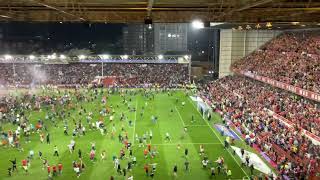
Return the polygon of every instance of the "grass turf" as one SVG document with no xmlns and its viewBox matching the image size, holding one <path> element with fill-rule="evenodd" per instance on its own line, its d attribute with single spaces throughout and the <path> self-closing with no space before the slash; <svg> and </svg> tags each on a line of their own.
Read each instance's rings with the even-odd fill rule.
<svg viewBox="0 0 320 180">
<path fill-rule="evenodd" d="M 203 157 L 199 153 L 199 148 L 200 144 L 204 145 L 206 154 L 209 160 L 215 161 L 219 156 L 223 156 L 225 160 L 225 164 L 232 170 L 232 179 L 242 179 L 250 174 L 248 168 L 239 166 L 241 160 L 237 157 L 232 155 L 231 150 L 224 150 L 222 143 L 224 139 L 213 127 L 213 124 L 221 121 L 220 117 L 214 113 L 212 121 L 208 121 L 202 118 L 201 114 L 197 111 L 196 107 L 184 91 L 174 91 L 172 96 L 168 96 L 165 92 L 156 94 L 154 100 L 147 100 L 140 92 L 136 95 L 125 95 L 133 100 L 129 103 L 131 107 L 136 107 L 137 111 L 132 113 L 128 111 L 127 105 L 122 104 L 122 100 L 119 94 L 109 94 L 107 102 L 108 106 L 113 105 L 115 112 L 115 116 L 114 121 L 117 131 L 113 140 L 110 133 L 103 136 L 99 131 L 95 130 L 90 131 L 85 121 L 85 115 L 80 116 L 77 109 L 83 106 L 89 111 L 93 111 L 93 121 L 97 121 L 100 116 L 99 111 L 104 107 L 101 103 L 101 95 L 93 102 L 78 102 L 75 110 L 68 110 L 76 120 L 81 120 L 86 127 L 87 132 L 85 136 L 75 137 L 76 145 L 76 151 L 72 155 L 69 151 L 67 146 L 72 138 L 71 135 L 67 136 L 63 135 L 63 122 L 59 120 L 56 128 L 51 122 L 47 122 L 51 138 L 51 144 L 40 143 L 39 136 L 37 133 L 31 134 L 31 143 L 25 143 L 22 135 L 21 144 L 24 150 L 20 153 L 17 149 L 11 148 L 0 147 L 0 179 L 45 179 L 48 177 L 46 169 L 42 170 L 42 162 L 37 155 L 39 150 L 43 152 L 43 157 L 47 158 L 49 165 L 62 163 L 64 167 L 63 172 L 61 176 L 54 177 L 54 179 L 77 179 L 72 167 L 72 160 L 78 160 L 78 149 L 82 149 L 83 160 L 86 165 L 85 169 L 79 179 L 108 179 L 111 175 L 118 179 L 124 179 L 123 175 L 118 175 L 115 169 L 112 160 L 113 155 L 118 156 L 120 150 L 123 146 L 118 140 L 117 136 L 121 131 L 122 126 L 128 132 L 129 138 L 133 143 L 133 153 L 137 158 L 137 164 L 129 174 L 133 174 L 134 179 L 146 179 L 151 178 L 146 176 L 143 168 L 145 164 L 157 163 L 156 173 L 153 179 L 173 179 L 173 167 L 176 163 L 178 167 L 178 174 L 177 179 L 210 179 L 210 170 L 202 168 L 201 161 Z M 150 130 L 153 132 L 152 147 L 156 147 L 159 153 L 155 158 L 144 158 L 143 151 L 145 147 L 139 147 L 137 141 L 133 140 L 136 133 L 140 136 Z M 31 162 L 28 175 L 24 173 L 21 167 L 21 160 L 26 158 L 31 148 L 35 153 L 35 158 Z M 30 122 L 35 123 L 39 118 L 44 119 L 46 112 L 51 110 L 51 109 L 39 111 L 29 111 L 26 113 L 30 118 Z M 18 172 L 14 172 L 12 177 L 8 177 L 7 172 L 7 168 L 12 165 L 8 160 L 17 158 Z M 89 158 L 89 153 L 91 146 L 90 142 L 95 142 L 96 146 L 96 161 L 91 162 Z M 190 172 L 185 172 L 184 167 L 185 158 L 184 155 L 184 148 L 188 148 L 189 154 L 187 158 L 190 163 Z M 129 127 L 128 122 L 119 122 L 121 112 L 124 112 L 127 117 L 133 121 L 133 126 Z M 60 157 L 53 157 L 53 150 L 54 145 L 58 145 Z M 100 160 L 100 153 L 105 149 L 107 157 L 105 161 Z M 112 126 L 109 122 L 109 116 L 104 118 L 109 133 Z M 70 135 L 74 125 L 70 118 L 68 121 Z M 235 146 L 247 148 L 244 143 L 238 140 Z M 165 141 L 165 132 L 171 135 L 171 142 Z M 155 125 L 151 120 L 152 115 L 158 116 L 158 120 Z M 215 179 L 225 179 L 227 175 L 219 174 Z M 187 133 L 182 140 L 183 127 L 187 127 Z M 127 160 L 121 160 L 121 168 L 126 167 Z M 8 129 L 12 128 L 12 125 L 7 124 L 2 127 Z M 193 114 L 196 122 L 190 122 Z M 184 106 L 180 105 L 182 101 L 186 102 Z M 181 148 L 176 148 L 179 143 Z M 176 98 L 180 100 L 176 104 Z M 115 107 L 119 104 L 119 108 Z"/>
</svg>

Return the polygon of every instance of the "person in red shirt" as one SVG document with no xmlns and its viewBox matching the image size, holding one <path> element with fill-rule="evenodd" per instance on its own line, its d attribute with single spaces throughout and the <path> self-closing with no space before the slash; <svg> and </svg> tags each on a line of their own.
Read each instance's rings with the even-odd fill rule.
<svg viewBox="0 0 320 180">
<path fill-rule="evenodd" d="M 148 144 L 147 146 L 149 153 L 151 150 L 151 144 Z"/>
<path fill-rule="evenodd" d="M 146 149 L 144 149 L 144 154 L 145 158 L 147 158 L 148 152 L 148 150 Z"/>
<path fill-rule="evenodd" d="M 125 152 L 122 148 L 120 151 L 120 159 L 123 159 L 124 155 L 125 157 Z"/>
<path fill-rule="evenodd" d="M 59 163 L 58 166 L 58 171 L 61 176 L 62 172 L 63 167 L 62 163 Z"/>
<path fill-rule="evenodd" d="M 50 165 L 47 165 L 47 170 L 49 176 L 51 172 L 51 168 Z"/>
<path fill-rule="evenodd" d="M 128 150 L 128 140 L 125 140 L 124 143 L 125 146 Z"/>
<path fill-rule="evenodd" d="M 314 176 L 313 175 L 315 174 L 315 170 L 317 166 L 317 163 L 315 158 L 312 158 L 309 162 L 309 166 L 308 167 L 310 175 Z"/>
<path fill-rule="evenodd" d="M 144 167 L 144 169 L 147 177 L 149 175 L 148 172 L 149 172 L 149 168 L 148 164 L 145 164 Z"/>
<path fill-rule="evenodd" d="M 92 149 L 90 152 L 90 160 L 93 161 L 94 161 L 95 155 L 95 150 Z"/>
<path fill-rule="evenodd" d="M 56 165 L 53 165 L 52 168 L 53 172 L 53 176 L 56 176 L 57 174 L 57 169 Z"/>
<path fill-rule="evenodd" d="M 28 163 L 26 159 L 23 159 L 22 162 L 22 166 L 26 173 L 28 172 Z"/>
</svg>

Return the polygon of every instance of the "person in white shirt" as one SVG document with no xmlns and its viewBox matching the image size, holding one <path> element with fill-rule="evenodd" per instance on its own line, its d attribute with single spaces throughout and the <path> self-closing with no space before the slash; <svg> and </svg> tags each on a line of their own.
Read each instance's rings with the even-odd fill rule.
<svg viewBox="0 0 320 180">
<path fill-rule="evenodd" d="M 153 135 L 151 130 L 150 129 L 149 136 L 150 142 L 151 142 Z"/>
<path fill-rule="evenodd" d="M 206 159 L 202 160 L 202 162 L 203 168 L 207 168 L 208 162 L 208 160 L 204 160 Z"/>
<path fill-rule="evenodd" d="M 200 155 L 203 155 L 205 150 L 204 149 L 203 145 L 200 145 Z"/>
<path fill-rule="evenodd" d="M 30 149 L 29 154 L 30 159 L 33 159 L 34 155 L 34 151 L 32 149 L 31 151 Z"/>
<path fill-rule="evenodd" d="M 101 160 L 105 161 L 103 160 L 105 160 L 105 155 L 106 157 L 105 153 L 106 154 L 104 149 L 101 153 Z"/>
<path fill-rule="evenodd" d="M 114 162 L 114 168 L 117 169 L 119 163 L 120 163 L 118 158 L 116 158 Z"/>
<path fill-rule="evenodd" d="M 165 136 L 166 136 L 165 139 L 165 140 L 170 141 L 171 141 L 171 138 L 169 133 L 167 132 Z"/>
</svg>

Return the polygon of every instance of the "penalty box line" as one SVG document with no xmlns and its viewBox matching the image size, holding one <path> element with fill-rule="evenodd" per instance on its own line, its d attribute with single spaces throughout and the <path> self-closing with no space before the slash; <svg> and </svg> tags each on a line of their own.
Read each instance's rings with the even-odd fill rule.
<svg viewBox="0 0 320 180">
<path fill-rule="evenodd" d="M 183 126 L 186 127 L 207 127 L 207 125 L 191 125 L 193 124 L 189 125 L 186 125 L 179 111 L 175 105 L 175 108 L 181 121 Z"/>
<path fill-rule="evenodd" d="M 175 105 L 175 108 L 178 113 L 180 119 L 184 127 L 186 126 L 181 116 L 179 111 Z"/>
</svg>

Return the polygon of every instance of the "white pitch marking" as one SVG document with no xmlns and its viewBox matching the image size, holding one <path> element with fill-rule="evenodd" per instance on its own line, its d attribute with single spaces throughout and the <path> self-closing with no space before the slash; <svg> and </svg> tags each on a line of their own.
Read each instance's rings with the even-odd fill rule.
<svg viewBox="0 0 320 180">
<path fill-rule="evenodd" d="M 181 116 L 179 111 L 175 105 L 176 112 L 177 111 L 181 121 L 184 127 L 186 126 Z"/>
</svg>

